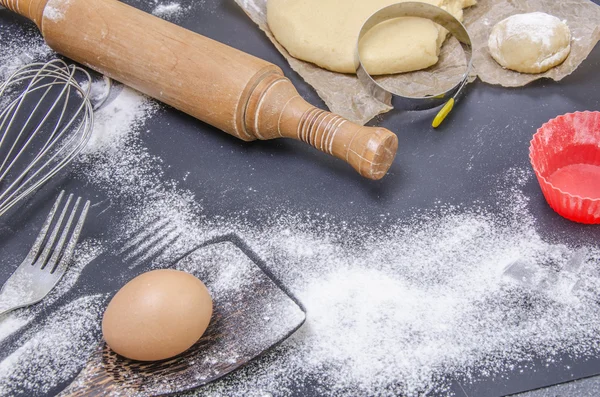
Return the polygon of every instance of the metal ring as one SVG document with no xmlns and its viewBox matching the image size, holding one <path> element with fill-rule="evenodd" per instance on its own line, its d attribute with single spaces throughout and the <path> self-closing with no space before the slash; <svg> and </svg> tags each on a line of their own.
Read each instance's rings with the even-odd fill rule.
<svg viewBox="0 0 600 397">
<path fill-rule="evenodd" d="M 459 95 L 468 80 L 472 65 L 472 48 L 471 39 L 464 25 L 450 13 L 438 7 L 426 3 L 416 2 L 405 2 L 391 5 L 383 8 L 376 12 L 368 18 L 362 27 L 359 34 L 355 54 L 355 61 L 359 65 L 356 73 L 359 79 L 368 90 L 370 94 L 383 103 L 391 103 L 396 109 L 413 110 L 419 110 L 430 109 L 444 104 L 450 97 L 455 98 Z M 359 44 L 364 35 L 375 26 L 383 22 L 400 17 L 418 17 L 428 19 L 445 28 L 458 39 L 464 51 L 468 64 L 467 69 L 459 83 L 447 91 L 439 94 L 422 97 L 411 97 L 387 89 L 375 81 L 373 77 L 366 71 L 361 61 Z"/>
</svg>

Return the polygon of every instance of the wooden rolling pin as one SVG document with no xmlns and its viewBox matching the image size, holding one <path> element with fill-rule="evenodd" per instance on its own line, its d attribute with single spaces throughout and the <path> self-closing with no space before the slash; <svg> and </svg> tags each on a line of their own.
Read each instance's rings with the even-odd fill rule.
<svg viewBox="0 0 600 397">
<path fill-rule="evenodd" d="M 381 179 L 392 164 L 397 148 L 397 137 L 385 128 L 364 127 L 312 106 L 302 99 L 292 84 L 277 66 L 114 0 L 0 0 L 0 4 L 34 21 L 50 47 L 59 53 L 195 117 L 245 141 L 285 137 L 301 140 L 324 152 L 346 161 L 362 175 L 371 179 Z"/>
</svg>

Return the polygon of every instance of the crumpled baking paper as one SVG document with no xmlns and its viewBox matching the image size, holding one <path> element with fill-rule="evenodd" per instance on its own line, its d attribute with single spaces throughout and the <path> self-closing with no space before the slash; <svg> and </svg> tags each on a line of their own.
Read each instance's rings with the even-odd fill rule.
<svg viewBox="0 0 600 397">
<path fill-rule="evenodd" d="M 571 73 L 585 60 L 600 38 L 600 7 L 588 0 L 479 0 L 478 4 L 464 10 L 464 22 L 473 42 L 473 69 L 470 82 L 477 76 L 486 83 L 502 85 L 508 87 L 522 86 L 540 78 L 548 77 L 558 81 Z M 571 53 L 564 63 L 544 73 L 532 75 L 519 73 L 504 69 L 491 58 L 487 46 L 488 37 L 494 25 L 512 14 L 540 11 L 565 19 L 572 32 Z M 336 113 L 355 123 L 364 124 L 379 114 L 387 112 L 393 109 L 390 103 L 385 104 L 372 97 L 362 85 L 355 75 L 332 72 L 310 63 L 293 58 L 277 41 L 268 27 L 266 9 L 268 0 L 234 0 L 263 31 L 298 74 L 313 87 L 332 112 Z M 465 57 L 458 41 L 451 37 L 442 47 L 438 64 L 421 71 L 377 77 L 378 81 L 384 85 L 409 96 L 435 95 L 451 88 L 461 79 L 466 67 Z"/>
<path fill-rule="evenodd" d="M 507 87 L 519 87 L 541 78 L 549 78 L 558 81 L 572 73 L 587 57 L 600 39 L 600 7 L 588 0 L 503 0 L 497 1 L 483 0 L 465 14 L 465 24 L 472 38 L 474 49 L 473 61 L 475 72 L 482 81 L 491 84 L 501 85 Z M 501 67 L 490 55 L 487 44 L 488 38 L 494 25 L 504 19 L 514 14 L 527 13 L 536 11 L 543 12 L 553 15 L 566 22 L 572 33 L 571 51 L 566 60 L 560 65 L 540 74 L 527 74 L 515 72 Z"/>
</svg>

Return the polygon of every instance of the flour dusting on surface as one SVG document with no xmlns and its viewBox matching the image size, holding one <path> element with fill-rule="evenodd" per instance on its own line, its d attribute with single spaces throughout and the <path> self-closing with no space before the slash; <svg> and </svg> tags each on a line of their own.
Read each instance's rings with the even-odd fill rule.
<svg viewBox="0 0 600 397">
<path fill-rule="evenodd" d="M 534 12 L 532 13 L 527 13 L 514 15 L 506 19 L 506 36 L 509 37 L 521 36 L 525 35 L 532 41 L 541 43 L 544 49 L 549 49 L 552 37 L 552 31 L 557 22 L 561 22 L 559 19 L 551 15 L 541 12 Z"/>
<path fill-rule="evenodd" d="M 443 206 L 392 223 L 384 229 L 341 223 L 330 217 L 295 213 L 283 207 L 267 207 L 262 225 L 250 223 L 243 212 L 207 218 L 203 212 L 201 198 L 164 176 L 165 164 L 144 145 L 144 135 L 153 133 L 147 125 L 161 106 L 133 90 L 125 88 L 98 111 L 92 138 L 76 166 L 76 176 L 123 207 L 123 219 L 112 232 L 124 240 L 158 219 L 166 220 L 178 238 L 150 268 L 161 267 L 212 237 L 234 233 L 260 257 L 272 273 L 307 308 L 307 323 L 283 344 L 225 378 L 188 394 L 193 396 L 268 395 L 286 396 L 297 393 L 296 385 L 310 382 L 316 393 L 344 396 L 449 395 L 453 382 L 474 383 L 479 375 L 498 376 L 515 370 L 533 371 L 534 358 L 543 357 L 548 366 L 560 366 L 563 354 L 580 359 L 597 355 L 600 350 L 600 306 L 596 300 L 600 285 L 600 248 L 589 247 L 575 280 L 564 272 L 576 247 L 546 242 L 537 231 L 523 187 L 534 176 L 529 170 L 512 169 L 499 179 L 498 197 L 504 197 L 504 212 L 497 214 L 481 203 L 466 203 L 462 206 Z M 12 339 L 0 364 L 0 396 L 44 394 L 76 375 L 100 340 L 99 324 L 106 297 L 101 295 L 82 296 L 66 304 L 45 321 L 35 321 L 45 308 L 72 289 L 85 266 L 104 251 L 103 242 L 85 241 L 79 244 L 74 265 L 52 294 L 40 304 L 0 318 L 0 344 Z M 516 261 L 525 261 L 551 275 L 543 289 L 507 277 L 506 268 Z M 240 274 L 222 274 L 222 288 L 247 282 Z M 40 45 L 38 54 L 48 54 Z M 17 340 L 11 337 L 25 330 Z"/>
<path fill-rule="evenodd" d="M 58 384 L 67 380 L 78 372 L 86 361 L 92 351 L 96 349 L 99 330 L 99 324 L 97 319 L 100 314 L 100 303 L 103 299 L 99 295 L 80 298 L 66 305 L 54 315 L 50 321 L 36 326 L 28 332 L 22 340 L 18 341 L 18 348 L 14 351 L 0 363 L 0 395 L 11 396 L 20 393 L 27 395 L 34 393 L 46 393 Z"/>
<path fill-rule="evenodd" d="M 491 32 L 488 42 L 488 46 L 491 53 L 499 62 L 504 67 L 513 62 L 515 57 L 511 52 L 512 47 L 521 40 L 523 46 L 533 42 L 538 46 L 537 50 L 530 48 L 532 52 L 536 50 L 539 54 L 533 65 L 526 65 L 520 66 L 531 69 L 546 69 L 560 60 L 565 58 L 570 51 L 571 34 L 565 22 L 554 16 L 541 12 L 533 12 L 513 15 L 498 23 Z M 564 46 L 558 46 L 554 41 L 559 43 L 563 28 L 569 37 Z"/>
<path fill-rule="evenodd" d="M 307 308 L 307 322 L 296 334 L 266 356 L 225 378 L 198 390 L 194 395 L 290 395 L 295 384 L 318 377 L 317 389 L 323 393 L 333 390 L 338 395 L 420 395 L 426 390 L 439 394 L 449 393 L 452 380 L 471 382 L 477 373 L 500 374 L 512 370 L 516 362 L 533 362 L 534 355 L 545 357 L 550 365 L 560 365 L 560 354 L 585 357 L 597 354 L 600 310 L 592 292 L 600 290 L 600 277 L 593 263 L 600 258 L 600 250 L 589 246 L 589 257 L 579 273 L 586 284 L 578 290 L 560 288 L 558 282 L 541 291 L 508 279 L 503 272 L 515 260 L 525 260 L 540 266 L 560 269 L 569 260 L 574 248 L 545 242 L 535 230 L 535 220 L 527 213 L 528 200 L 521 188 L 532 176 L 529 170 L 512 169 L 499 182 L 498 197 L 506 197 L 506 212 L 496 215 L 477 203 L 462 207 L 443 206 L 380 230 L 338 223 L 325 217 L 294 214 L 283 208 L 270 208 L 271 213 L 260 226 L 247 223 L 243 213 L 206 219 L 196 195 L 163 178 L 161 159 L 150 154 L 143 144 L 144 124 L 154 113 L 158 105 L 132 90 L 124 89 L 119 96 L 99 111 L 93 138 L 81 162 L 79 176 L 110 196 L 129 204 L 118 233 L 124 237 L 159 218 L 171 224 L 180 238 L 165 253 L 157 268 L 210 238 L 233 232 L 262 258 L 272 272 Z M 31 368 L 27 384 L 31 388 L 45 376 Z M 56 383 L 73 373 L 68 370 L 43 381 Z M 54 360 L 72 359 L 71 352 Z M 20 380 L 13 369 L 10 376 Z"/>
<path fill-rule="evenodd" d="M 20 27 L 21 30 L 18 35 L 8 31 L 7 27 L 0 25 L 0 82 L 6 80 L 9 76 L 20 68 L 32 62 L 40 62 L 46 60 L 54 53 L 46 44 L 34 27 Z"/>
<path fill-rule="evenodd" d="M 246 224 L 242 214 L 206 220 L 193 194 L 160 181 L 158 168 L 145 166 L 153 161 L 140 146 L 130 145 L 121 148 L 122 158 L 111 156 L 111 162 L 100 165 L 91 174 L 91 183 L 100 174 L 124 173 L 146 182 L 145 186 L 120 186 L 115 181 L 106 187 L 114 194 L 153 198 L 133 210 L 124 221 L 124 231 L 138 229 L 160 216 L 178 229 L 182 237 L 173 252 L 182 252 L 213 236 L 235 232 L 264 259 L 272 271 L 306 307 L 308 314 L 306 325 L 295 335 L 262 361 L 198 391 L 199 395 L 258 394 L 257 390 L 283 396 L 292 383 L 319 376 L 323 393 L 332 389 L 341 395 L 371 394 L 415 396 L 427 389 L 443 394 L 449 391 L 449 375 L 466 382 L 470 381 L 474 371 L 483 368 L 490 373 L 508 372 L 515 361 L 532 360 L 532 354 L 546 355 L 552 363 L 560 352 L 583 356 L 595 354 L 597 344 L 595 336 L 600 328 L 581 326 L 600 313 L 598 306 L 584 294 L 578 295 L 570 289 L 562 290 L 558 283 L 544 292 L 508 280 L 503 271 L 515 260 L 525 260 L 541 264 L 554 263 L 557 267 L 567 262 L 572 251 L 570 247 L 544 242 L 535 229 L 535 221 L 527 212 L 528 199 L 520 190 L 532 175 L 528 170 L 512 169 L 500 182 L 498 197 L 507 197 L 506 214 L 495 215 L 476 205 L 465 207 L 445 207 L 382 231 L 357 229 L 320 218 L 303 217 L 280 209 L 260 227 Z M 597 271 L 589 261 L 585 269 L 590 291 L 600 287 Z M 140 159 L 136 166 L 130 163 L 132 157 Z M 600 255 L 592 249 L 592 258 Z"/>
<path fill-rule="evenodd" d="M 64 13 L 60 10 L 56 8 L 51 6 L 47 6 L 44 10 L 44 18 L 46 18 L 53 21 L 59 21 L 63 19 L 64 19 Z"/>
<path fill-rule="evenodd" d="M 20 329 L 31 321 L 32 316 L 27 315 L 20 317 L 13 316 L 9 314 L 4 314 L 0 319 L 0 341 L 4 340 L 7 337 L 19 329 Z"/>
<path fill-rule="evenodd" d="M 43 15 L 44 19 L 48 19 L 54 22 L 60 21 L 64 19 L 65 15 L 64 15 L 66 10 L 70 4 L 70 0 L 50 0 L 44 9 L 44 13 Z"/>
<path fill-rule="evenodd" d="M 162 18 L 171 18 L 176 17 L 182 15 L 185 10 L 180 3 L 172 2 L 173 3 L 161 4 L 157 5 L 152 12 L 153 15 L 158 16 Z"/>
</svg>

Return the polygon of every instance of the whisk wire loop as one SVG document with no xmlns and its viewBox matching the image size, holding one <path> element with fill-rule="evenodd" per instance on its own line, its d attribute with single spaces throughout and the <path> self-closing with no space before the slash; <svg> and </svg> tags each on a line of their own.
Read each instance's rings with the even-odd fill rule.
<svg viewBox="0 0 600 397">
<path fill-rule="evenodd" d="M 0 116 L 0 177 L 0 217 L 18 202 L 29 195 L 67 166 L 83 149 L 91 136 L 93 125 L 93 106 L 90 99 L 92 78 L 86 70 L 73 65 L 69 65 L 62 60 L 56 59 L 46 63 L 33 63 L 16 70 L 0 87 L 0 104 L 4 103 Z M 83 79 L 81 84 L 77 78 Z"/>
</svg>

